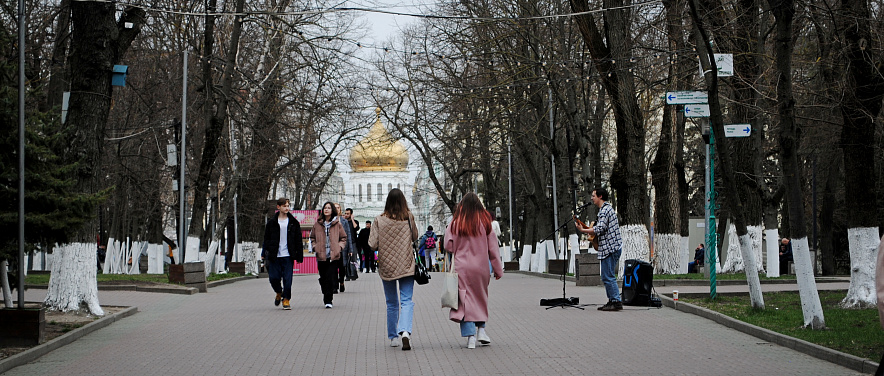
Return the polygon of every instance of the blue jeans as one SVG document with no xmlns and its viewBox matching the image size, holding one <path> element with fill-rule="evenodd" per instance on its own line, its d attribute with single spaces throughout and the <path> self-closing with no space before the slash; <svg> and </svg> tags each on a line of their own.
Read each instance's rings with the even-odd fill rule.
<svg viewBox="0 0 884 376">
<path fill-rule="evenodd" d="M 606 257 L 600 260 L 601 275 L 601 279 L 605 287 L 606 293 L 609 301 L 621 301 L 621 297 L 616 278 L 619 265 L 619 260 L 622 251 L 619 248 L 618 250 L 610 254 Z"/>
<path fill-rule="evenodd" d="M 405 277 L 392 281 L 382 281 L 386 300 L 387 312 L 387 324 L 388 338 L 392 339 L 397 337 L 400 332 L 405 332 L 412 333 L 412 326 L 414 307 L 414 303 L 412 299 L 413 293 L 414 277 Z"/>
<path fill-rule="evenodd" d="M 291 257 L 278 257 L 273 261 L 267 260 L 267 267 L 270 283 L 275 293 L 282 293 L 283 299 L 291 299 L 291 290 L 293 274 L 293 261 Z"/>
<path fill-rule="evenodd" d="M 460 324 L 461 335 L 464 337 L 473 336 L 477 334 L 477 328 L 485 328 L 485 322 L 477 322 L 461 321 Z"/>
</svg>

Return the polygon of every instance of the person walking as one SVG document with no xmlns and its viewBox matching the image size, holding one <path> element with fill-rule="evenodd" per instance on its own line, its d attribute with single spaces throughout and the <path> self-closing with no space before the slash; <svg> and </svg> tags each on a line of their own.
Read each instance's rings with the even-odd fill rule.
<svg viewBox="0 0 884 376">
<path fill-rule="evenodd" d="M 452 221 L 445 230 L 444 241 L 444 248 L 451 255 L 453 264 L 458 276 L 458 287 L 459 291 L 458 308 L 449 310 L 449 319 L 460 324 L 461 337 L 467 337 L 467 348 L 474 349 L 477 341 L 484 345 L 490 344 L 491 340 L 486 332 L 486 324 L 488 320 L 488 287 L 491 280 L 486 268 L 490 261 L 495 279 L 500 279 L 503 273 L 496 236 L 492 229 L 490 216 L 475 193 L 470 192 L 465 195 L 455 209 Z"/>
<path fill-rule="evenodd" d="M 622 240 L 617 216 L 608 200 L 609 196 L 608 192 L 602 188 L 597 188 L 592 191 L 591 200 L 599 209 L 598 217 L 595 225 L 591 227 L 584 226 L 579 222 L 575 223 L 579 231 L 594 236 L 598 239 L 599 247 L 597 256 L 600 261 L 601 277 L 609 301 L 604 305 L 599 307 L 598 310 L 607 311 L 619 311 L 623 309 L 620 292 L 617 283 L 616 275 L 622 250 Z"/>
<path fill-rule="evenodd" d="M 428 226 L 427 231 L 423 234 L 418 242 L 420 245 L 420 251 L 421 261 L 428 271 L 438 271 L 436 259 L 437 243 L 438 240 L 433 230 L 433 226 Z"/>
<path fill-rule="evenodd" d="M 345 290 L 345 281 L 355 280 L 358 276 L 354 273 L 350 273 L 349 266 L 354 257 L 356 250 L 355 241 L 356 243 L 356 232 L 354 223 L 352 221 L 352 209 L 348 209 L 342 212 L 340 204 L 335 203 L 335 208 L 340 215 L 339 220 L 347 236 L 347 240 L 344 248 L 342 251 L 342 259 L 341 266 L 338 273 L 339 290 L 342 294 Z"/>
<path fill-rule="evenodd" d="M 390 346 L 395 347 L 402 346 L 402 350 L 410 350 L 414 307 L 413 294 L 415 263 L 413 244 L 418 238 L 418 231 L 404 195 L 397 187 L 388 193 L 383 213 L 375 218 L 368 242 L 370 250 L 378 252 L 378 271 L 382 280 L 386 303 L 387 335 L 390 340 Z"/>
<path fill-rule="evenodd" d="M 274 306 L 279 306 L 281 301 L 284 310 L 290 310 L 291 291 L 294 261 L 303 262 L 303 245 L 300 224 L 290 212 L 290 201 L 286 198 L 279 198 L 276 203 L 277 215 L 266 223 L 261 257 L 265 260 L 265 266 L 268 272 L 270 284 L 276 294 L 274 301 Z"/>
<path fill-rule="evenodd" d="M 312 245 L 316 258 L 320 284 L 325 308 L 333 308 L 333 295 L 336 291 L 338 280 L 338 271 L 341 267 L 342 261 L 342 252 L 347 242 L 347 235 L 339 220 L 337 211 L 333 203 L 327 201 L 323 206 L 322 213 L 314 224 L 310 236 Z"/>
<path fill-rule="evenodd" d="M 371 250 L 368 244 L 368 240 L 370 235 L 372 221 L 365 221 L 365 227 L 359 233 L 357 239 L 357 247 L 361 254 L 363 265 L 362 263 L 363 273 L 375 272 L 375 262 L 374 251 Z"/>
</svg>

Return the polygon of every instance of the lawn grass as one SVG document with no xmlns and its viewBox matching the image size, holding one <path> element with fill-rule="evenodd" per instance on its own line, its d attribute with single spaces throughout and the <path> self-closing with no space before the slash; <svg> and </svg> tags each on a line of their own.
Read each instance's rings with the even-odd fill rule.
<svg viewBox="0 0 884 376">
<path fill-rule="evenodd" d="M 827 290 L 819 292 L 827 329 L 817 330 L 801 328 L 803 321 L 800 298 L 798 292 L 786 292 L 764 293 L 765 310 L 758 310 L 751 308 L 749 296 L 719 296 L 714 302 L 708 298 L 681 298 L 680 301 L 698 305 L 726 315 L 735 319 L 832 349 L 875 361 L 879 360 L 884 349 L 884 334 L 882 330 L 876 308 L 860 309 L 843 309 L 837 305 L 846 296 L 846 290 Z"/>
<path fill-rule="evenodd" d="M 97 279 L 98 283 L 106 282 L 119 281 L 146 282 L 173 284 L 168 279 L 168 274 L 134 274 L 130 275 L 126 274 L 97 274 Z M 25 283 L 36 285 L 48 285 L 51 274 L 30 274 L 26 276 Z M 207 278 L 207 282 L 239 277 L 242 276 L 238 273 L 227 273 L 225 274 L 210 274 Z"/>
</svg>

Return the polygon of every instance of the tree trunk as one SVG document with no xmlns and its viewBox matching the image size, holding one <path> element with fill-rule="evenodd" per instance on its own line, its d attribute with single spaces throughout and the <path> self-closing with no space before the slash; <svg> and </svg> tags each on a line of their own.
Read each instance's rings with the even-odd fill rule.
<svg viewBox="0 0 884 376">
<path fill-rule="evenodd" d="M 203 222 L 207 207 L 208 186 L 213 177 L 213 173 L 222 137 L 222 133 L 228 117 L 228 102 L 235 96 L 232 91 L 233 77 L 236 68 L 242 29 L 243 16 L 236 16 L 230 38 L 230 44 L 226 52 L 224 68 L 221 78 L 221 88 L 216 99 L 212 87 L 214 86 L 211 74 L 213 70 L 211 57 L 203 59 L 203 78 L 208 102 L 205 106 L 207 124 L 205 128 L 203 148 L 200 159 L 198 172 L 194 185 L 192 219 L 188 236 L 200 238 L 205 230 Z M 213 56 L 212 48 L 214 44 L 214 20 L 216 16 L 208 15 L 205 36 L 206 44 L 204 54 L 209 57 Z M 243 13 L 244 0 L 236 0 L 235 7 L 235 13 Z M 217 0 L 211 0 L 209 8 L 214 11 Z M 207 246 L 207 242 L 202 243 Z"/>
<path fill-rule="evenodd" d="M 630 13 L 630 8 L 618 8 L 625 4 L 621 1 L 615 0 L 605 5 L 613 9 L 605 11 L 604 35 L 597 29 L 594 17 L 588 13 L 589 9 L 586 0 L 569 0 L 572 8 L 575 12 L 588 12 L 575 17 L 581 34 L 612 103 L 617 131 L 617 155 L 612 172 L 610 185 L 616 192 L 615 201 L 618 215 L 621 219 L 621 232 L 623 240 L 623 252 L 620 264 L 620 271 L 622 276 L 623 262 L 628 259 L 649 260 L 649 238 L 646 225 L 648 220 L 649 210 L 646 186 L 645 147 L 645 133 L 643 115 L 638 105 L 634 82 L 633 73 L 615 67 L 614 56 L 630 56 L 632 47 L 631 40 L 628 36 Z"/>
<path fill-rule="evenodd" d="M 744 262 L 752 307 L 759 309 L 764 309 L 763 296 L 761 292 L 760 283 L 756 269 L 755 258 L 750 237 L 748 233 L 745 221 L 743 204 L 739 199 L 732 158 L 728 152 L 728 140 L 724 136 L 724 127 L 718 89 L 717 69 L 708 36 L 697 12 L 696 7 L 693 1 L 689 1 L 691 8 L 691 13 L 700 40 L 701 52 L 700 59 L 707 86 L 711 114 L 710 121 L 715 143 L 720 151 L 717 155 L 722 172 L 721 176 L 724 188 L 724 197 L 732 217 L 740 244 L 740 249 Z"/>
<path fill-rule="evenodd" d="M 0 263 L 0 288 L 2 288 L 2 295 L 4 302 L 5 308 L 13 308 L 13 300 L 10 287 L 8 276 L 8 264 L 7 260 L 2 260 Z"/>
<path fill-rule="evenodd" d="M 884 89 L 884 77 L 880 71 L 881 60 L 871 53 L 877 48 L 869 23 L 871 15 L 868 1 L 843 0 L 844 22 L 844 38 L 846 42 L 847 72 L 846 86 L 841 105 L 843 124 L 841 136 L 841 147 L 843 152 L 845 177 L 845 205 L 848 212 L 848 228 L 851 262 L 851 283 L 847 295 L 841 303 L 842 308 L 855 308 L 873 305 L 876 299 L 873 292 L 875 288 L 874 267 L 878 238 L 875 183 L 875 143 L 869 142 L 875 138 L 875 119 L 881 112 Z M 872 260 L 868 265 L 861 264 Z"/>
<path fill-rule="evenodd" d="M 798 159 L 798 129 L 795 119 L 795 101 L 792 94 L 791 63 L 793 46 L 792 41 L 792 27 L 795 10 L 793 0 L 767 0 L 776 21 L 776 36 L 775 45 L 777 88 L 777 109 L 781 132 L 779 140 L 781 151 L 781 159 L 784 177 L 785 195 L 790 221 L 791 241 L 802 306 L 804 325 L 816 329 L 825 329 L 825 321 L 815 282 L 806 233 L 802 186 L 800 180 L 800 165 Z"/>
<path fill-rule="evenodd" d="M 74 311 L 79 312 L 85 309 L 90 315 L 103 316 L 104 312 L 99 304 L 97 290 L 96 269 L 96 254 L 94 245 L 87 243 L 73 243 L 60 246 L 54 250 L 55 259 L 44 304 L 50 310 L 58 310 L 64 312 Z"/>
</svg>

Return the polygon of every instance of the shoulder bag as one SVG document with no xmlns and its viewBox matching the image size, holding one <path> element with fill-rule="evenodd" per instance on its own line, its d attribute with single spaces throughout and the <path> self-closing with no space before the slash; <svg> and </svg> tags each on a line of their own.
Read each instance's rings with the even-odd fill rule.
<svg viewBox="0 0 884 376">
<path fill-rule="evenodd" d="M 458 276 L 455 270 L 454 261 L 454 255 L 450 255 L 451 263 L 450 269 L 446 266 L 446 271 L 443 275 L 443 288 L 441 298 L 441 304 L 442 308 L 449 308 L 457 310 L 459 306 Z M 443 262 L 450 257 L 444 257 Z"/>
</svg>

